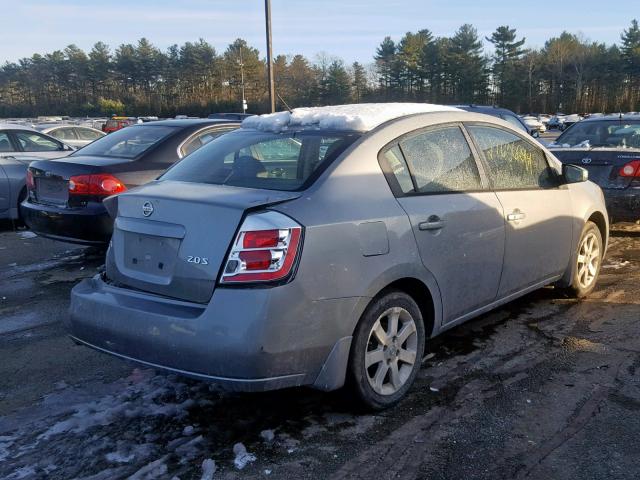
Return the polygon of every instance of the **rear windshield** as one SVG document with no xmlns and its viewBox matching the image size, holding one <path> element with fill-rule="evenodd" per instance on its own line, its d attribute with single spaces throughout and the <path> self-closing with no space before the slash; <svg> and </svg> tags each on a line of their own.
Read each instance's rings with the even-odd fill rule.
<svg viewBox="0 0 640 480">
<path fill-rule="evenodd" d="M 177 128 L 166 126 L 133 126 L 116 131 L 93 142 L 72 155 L 91 155 L 131 159 L 136 158 L 174 132 Z"/>
<path fill-rule="evenodd" d="M 574 124 L 571 128 L 561 135 L 551 147 L 574 147 L 595 148 L 599 147 L 612 148 L 640 148 L 640 121 L 636 120 L 623 120 L 584 121 Z"/>
<path fill-rule="evenodd" d="M 160 180 L 170 180 L 289 191 L 303 189 L 334 159 L 358 138 L 360 134 L 348 132 L 330 133 L 318 131 L 306 131 L 275 133 L 246 129 L 241 129 L 218 137 L 186 157 L 163 175 Z"/>
</svg>

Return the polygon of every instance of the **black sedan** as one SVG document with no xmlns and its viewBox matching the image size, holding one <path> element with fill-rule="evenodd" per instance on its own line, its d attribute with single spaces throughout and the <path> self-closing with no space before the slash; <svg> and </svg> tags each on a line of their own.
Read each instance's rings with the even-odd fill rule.
<svg viewBox="0 0 640 480">
<path fill-rule="evenodd" d="M 90 245 L 98 245 L 108 243 L 112 232 L 113 224 L 102 203 L 103 198 L 151 181 L 156 178 L 177 161 L 214 138 L 238 127 L 239 123 L 226 121 L 203 119 L 167 120 L 131 126 L 113 133 L 98 140 L 65 158 L 53 160 L 44 160 L 31 163 L 27 172 L 27 185 L 28 195 L 21 205 L 22 217 L 29 228 L 39 235 L 68 242 Z"/>
<path fill-rule="evenodd" d="M 640 115 L 612 115 L 588 118 L 573 125 L 568 129 L 553 143 L 548 146 L 554 154 L 562 163 L 578 165 L 587 169 L 589 173 L 589 179 L 598 184 L 603 190 L 610 219 L 615 222 L 640 220 Z"/>
</svg>

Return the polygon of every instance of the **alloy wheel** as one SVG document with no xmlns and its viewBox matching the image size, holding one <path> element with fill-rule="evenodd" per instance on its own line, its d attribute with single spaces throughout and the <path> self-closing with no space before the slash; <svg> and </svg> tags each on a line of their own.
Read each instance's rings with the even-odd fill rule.
<svg viewBox="0 0 640 480">
<path fill-rule="evenodd" d="M 374 323 L 369 335 L 365 356 L 365 368 L 369 383 L 375 392 L 381 395 L 391 395 L 397 392 L 407 381 L 417 360 L 418 336 L 415 321 L 408 311 L 400 307 L 392 307 L 383 312 Z"/>
<path fill-rule="evenodd" d="M 577 266 L 578 272 L 577 277 L 580 287 L 585 289 L 590 287 L 597 275 L 600 259 L 600 249 L 598 240 L 594 232 L 589 232 L 583 239 L 580 245 L 577 261 Z"/>
</svg>

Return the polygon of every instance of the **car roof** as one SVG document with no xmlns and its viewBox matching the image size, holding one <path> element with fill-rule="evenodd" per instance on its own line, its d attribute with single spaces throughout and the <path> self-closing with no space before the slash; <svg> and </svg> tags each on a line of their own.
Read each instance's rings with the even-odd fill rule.
<svg viewBox="0 0 640 480">
<path fill-rule="evenodd" d="M 19 130 L 36 131 L 34 128 L 20 124 L 12 123 L 0 123 L 0 130 Z"/>
<path fill-rule="evenodd" d="M 505 108 L 496 106 L 481 105 L 469 104 L 464 104 L 462 105 L 452 105 L 455 107 L 466 111 L 475 112 L 502 112 L 511 114 L 516 116 L 515 112 Z"/>
<path fill-rule="evenodd" d="M 609 115 L 599 116 L 593 117 L 589 117 L 580 121 L 582 122 L 591 122 L 614 121 L 623 121 L 627 120 L 640 121 L 640 114 L 636 114 L 632 115 L 626 114 L 618 115 L 620 114 L 611 114 Z"/>
<path fill-rule="evenodd" d="M 222 125 L 227 124 L 238 124 L 239 122 L 235 120 L 217 119 L 197 118 L 195 119 L 170 119 L 147 122 L 142 124 L 138 124 L 133 126 L 145 125 L 143 126 L 161 126 L 186 127 L 202 125 L 213 125 L 218 124 Z"/>
</svg>

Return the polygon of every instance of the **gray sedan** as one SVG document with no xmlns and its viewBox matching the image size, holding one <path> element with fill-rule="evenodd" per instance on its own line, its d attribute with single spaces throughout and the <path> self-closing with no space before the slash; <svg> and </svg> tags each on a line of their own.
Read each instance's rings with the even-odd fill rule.
<svg viewBox="0 0 640 480">
<path fill-rule="evenodd" d="M 71 293 L 70 334 L 81 343 L 122 358 L 215 383 L 230 390 L 255 391 L 306 385 L 329 391 L 348 384 L 363 403 L 374 410 L 388 407 L 402 399 L 415 379 L 430 338 L 483 313 L 550 283 L 577 297 L 588 295 L 595 287 L 608 239 L 608 218 L 600 188 L 587 180 L 587 171 L 574 165 L 561 165 L 544 147 L 500 119 L 444 107 L 419 104 L 375 104 L 302 109 L 246 119 L 239 130 L 219 137 L 174 166 L 157 181 L 104 201 L 116 220 L 104 273 L 78 284 Z"/>
<path fill-rule="evenodd" d="M 90 127 L 78 125 L 56 124 L 38 124 L 33 127 L 39 131 L 47 134 L 60 140 L 66 144 L 77 148 L 81 148 L 106 135 L 104 132 Z"/>
</svg>

